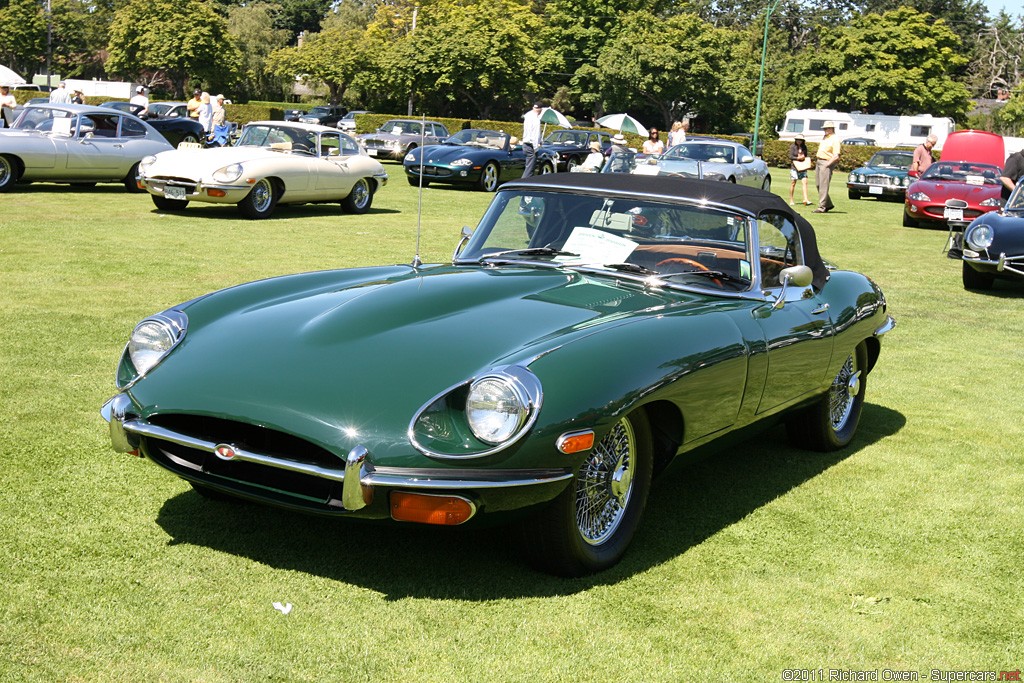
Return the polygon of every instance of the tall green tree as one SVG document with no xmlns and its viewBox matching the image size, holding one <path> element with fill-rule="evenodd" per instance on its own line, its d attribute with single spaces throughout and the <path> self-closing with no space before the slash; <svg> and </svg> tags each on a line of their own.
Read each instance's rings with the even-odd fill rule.
<svg viewBox="0 0 1024 683">
<path fill-rule="evenodd" d="M 109 73 L 131 80 L 146 81 L 152 84 L 166 83 L 177 97 L 183 97 L 189 80 L 200 81 L 217 90 L 236 81 L 241 56 L 228 33 L 227 22 L 213 11 L 203 0 L 130 0 L 116 12 L 110 34 L 106 67 Z"/>
<path fill-rule="evenodd" d="M 416 31 L 411 30 L 411 23 L 396 26 L 397 35 L 390 47 L 380 54 L 378 69 L 382 84 L 398 93 L 409 93 L 423 110 L 444 114 L 452 111 L 470 113 L 483 119 L 501 115 L 517 115 L 535 95 L 537 87 L 534 77 L 537 58 L 535 43 L 540 27 L 540 18 L 527 7 L 513 0 L 493 0 L 475 5 L 452 2 L 439 2 L 418 11 Z M 376 18 L 372 31 L 380 30 Z"/>
<path fill-rule="evenodd" d="M 47 27 L 42 5 L 34 0 L 11 0 L 8 5 L 0 9 L 0 49 L 0 62 L 30 80 L 35 71 L 45 64 Z"/>
<path fill-rule="evenodd" d="M 819 49 L 807 52 L 802 65 L 802 79 L 805 104 L 812 107 L 903 114 L 928 113 L 962 119 L 969 108 L 969 93 L 963 82 L 955 80 L 951 74 L 965 66 L 967 59 L 959 51 L 959 39 L 946 23 L 907 7 L 880 14 L 863 15 L 844 25 L 822 31 Z"/>
<path fill-rule="evenodd" d="M 332 103 L 339 102 L 357 75 L 367 68 L 371 51 L 365 30 L 342 24 L 331 26 L 317 33 L 307 35 L 299 45 L 276 50 L 268 57 L 268 65 L 277 75 L 286 78 L 300 77 L 326 86 L 329 91 L 329 98 Z"/>
<path fill-rule="evenodd" d="M 722 86 L 722 76 L 730 67 L 730 33 L 724 29 L 716 28 L 693 14 L 680 14 L 661 21 L 648 12 L 635 12 L 623 16 L 620 30 L 602 49 L 598 58 L 599 83 L 607 106 L 634 111 L 640 106 L 659 118 L 661 126 L 666 127 L 673 121 L 694 112 L 712 114 L 730 110 L 730 96 Z M 657 27 L 657 40 L 638 40 L 637 36 L 653 26 Z"/>
<path fill-rule="evenodd" d="M 241 57 L 239 78 L 232 89 L 236 97 L 245 101 L 257 97 L 276 100 L 282 97 L 292 81 L 275 74 L 268 63 L 270 54 L 288 44 L 292 34 L 286 29 L 274 28 L 274 20 L 280 11 L 280 6 L 271 3 L 257 2 L 249 5 L 231 7 L 228 12 L 227 26 L 229 34 L 238 48 Z"/>
</svg>

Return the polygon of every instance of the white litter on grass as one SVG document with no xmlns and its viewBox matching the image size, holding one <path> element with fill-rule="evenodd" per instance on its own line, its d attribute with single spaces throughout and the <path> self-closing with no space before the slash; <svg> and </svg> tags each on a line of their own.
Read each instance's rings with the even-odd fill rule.
<svg viewBox="0 0 1024 683">
<path fill-rule="evenodd" d="M 290 603 L 283 604 L 280 602 L 273 602 L 273 607 L 280 612 L 285 615 L 289 614 L 294 606 Z"/>
</svg>

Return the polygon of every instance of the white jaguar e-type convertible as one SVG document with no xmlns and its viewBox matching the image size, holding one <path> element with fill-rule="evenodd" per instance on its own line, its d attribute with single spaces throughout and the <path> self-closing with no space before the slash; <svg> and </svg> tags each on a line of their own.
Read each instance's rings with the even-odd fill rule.
<svg viewBox="0 0 1024 683">
<path fill-rule="evenodd" d="M 388 181 L 388 176 L 381 164 L 366 154 L 354 139 L 336 129 L 297 122 L 262 121 L 247 124 L 235 146 L 209 149 L 182 148 L 143 158 L 139 165 L 138 186 L 149 191 L 158 210 L 176 211 L 185 209 L 190 201 L 236 204 L 244 217 L 256 219 L 269 217 L 278 204 L 292 204 L 340 202 L 343 210 L 350 213 L 364 213 L 370 209 L 375 192 Z"/>
</svg>

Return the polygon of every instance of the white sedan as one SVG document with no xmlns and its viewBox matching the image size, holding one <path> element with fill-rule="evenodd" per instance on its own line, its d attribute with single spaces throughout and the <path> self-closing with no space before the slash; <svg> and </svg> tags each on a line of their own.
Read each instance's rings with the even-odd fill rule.
<svg viewBox="0 0 1024 683">
<path fill-rule="evenodd" d="M 190 201 L 236 204 L 244 217 L 256 219 L 269 217 L 278 204 L 288 204 L 340 202 L 344 212 L 362 214 L 370 209 L 375 192 L 387 182 L 388 176 L 379 162 L 369 157 L 354 139 L 334 128 L 296 122 L 263 121 L 247 124 L 235 146 L 210 149 L 182 148 L 142 159 L 139 167 L 139 184 L 149 191 L 158 210 L 173 211 L 184 210 Z"/>
</svg>

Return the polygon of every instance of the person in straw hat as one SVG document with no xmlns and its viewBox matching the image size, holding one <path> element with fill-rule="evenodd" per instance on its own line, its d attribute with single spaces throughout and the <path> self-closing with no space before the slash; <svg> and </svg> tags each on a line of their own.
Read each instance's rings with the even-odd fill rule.
<svg viewBox="0 0 1024 683">
<path fill-rule="evenodd" d="M 825 121 L 823 125 L 824 137 L 818 147 L 816 154 L 816 180 L 819 197 L 819 202 L 813 213 L 825 213 L 834 209 L 834 204 L 829 196 L 830 184 L 834 168 L 840 157 L 840 143 L 835 134 L 836 125 L 834 121 Z"/>
</svg>

